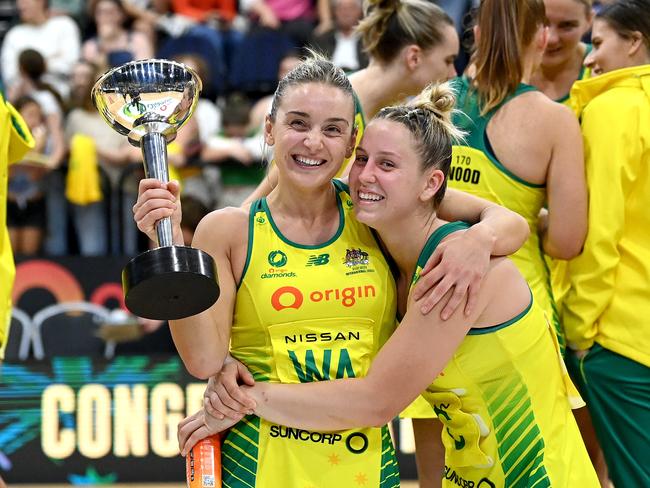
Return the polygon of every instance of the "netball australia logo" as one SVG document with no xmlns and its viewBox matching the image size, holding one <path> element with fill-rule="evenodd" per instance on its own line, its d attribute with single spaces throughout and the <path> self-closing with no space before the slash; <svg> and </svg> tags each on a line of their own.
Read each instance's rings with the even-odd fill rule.
<svg viewBox="0 0 650 488">
<path fill-rule="evenodd" d="M 260 275 L 261 279 L 278 278 L 293 278 L 297 276 L 295 272 L 284 268 L 287 264 L 288 260 L 287 255 L 283 252 L 279 250 L 274 250 L 269 253 L 267 259 L 268 263 L 270 266 L 268 270 Z"/>
<path fill-rule="evenodd" d="M 275 268 L 279 268 L 284 267 L 287 263 L 288 259 L 285 253 L 279 250 L 274 250 L 269 253 L 268 257 L 268 261 L 269 265 Z"/>
</svg>

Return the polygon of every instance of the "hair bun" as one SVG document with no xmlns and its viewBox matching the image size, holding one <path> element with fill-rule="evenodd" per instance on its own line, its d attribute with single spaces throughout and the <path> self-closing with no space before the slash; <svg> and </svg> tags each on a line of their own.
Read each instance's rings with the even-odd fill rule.
<svg viewBox="0 0 650 488">
<path fill-rule="evenodd" d="M 409 105 L 432 112 L 440 119 L 446 122 L 450 122 L 452 113 L 455 105 L 455 94 L 448 83 L 442 84 L 429 84 Z"/>
</svg>

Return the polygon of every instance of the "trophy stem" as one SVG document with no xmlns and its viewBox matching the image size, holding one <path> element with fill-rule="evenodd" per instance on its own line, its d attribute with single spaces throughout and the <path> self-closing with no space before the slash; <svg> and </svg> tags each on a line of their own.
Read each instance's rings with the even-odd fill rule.
<svg viewBox="0 0 650 488">
<path fill-rule="evenodd" d="M 145 177 L 150 178 L 154 178 L 166 183 L 169 181 L 169 175 L 167 163 L 167 141 L 163 134 L 156 132 L 150 132 L 143 135 L 140 141 L 140 145 L 144 162 Z M 156 229 L 159 247 L 169 246 L 173 245 L 173 235 L 171 218 L 167 217 L 156 222 Z"/>
</svg>

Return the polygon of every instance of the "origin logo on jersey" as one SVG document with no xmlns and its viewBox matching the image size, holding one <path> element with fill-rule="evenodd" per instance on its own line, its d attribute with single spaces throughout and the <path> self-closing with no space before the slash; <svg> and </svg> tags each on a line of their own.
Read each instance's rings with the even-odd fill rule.
<svg viewBox="0 0 650 488">
<path fill-rule="evenodd" d="M 313 303 L 328 302 L 340 302 L 343 306 L 348 308 L 354 306 L 358 299 L 376 298 L 376 288 L 372 285 L 319 290 L 314 290 L 305 294 L 298 288 L 291 286 L 285 286 L 277 289 L 271 296 L 271 304 L 276 311 L 290 308 L 298 310 L 303 304 L 306 295 L 308 300 Z"/>
</svg>

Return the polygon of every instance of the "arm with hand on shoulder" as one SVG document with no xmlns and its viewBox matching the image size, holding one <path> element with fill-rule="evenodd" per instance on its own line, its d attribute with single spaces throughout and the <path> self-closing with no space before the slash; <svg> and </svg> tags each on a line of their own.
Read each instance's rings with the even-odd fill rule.
<svg viewBox="0 0 650 488">
<path fill-rule="evenodd" d="M 490 285 L 482 288 L 476 309 L 468 319 L 459 309 L 446 322 L 438 318 L 443 305 L 437 304 L 433 314 L 423 315 L 411 297 L 407 312 L 400 326 L 378 353 L 365 377 L 298 384 L 277 384 L 256 382 L 254 386 L 243 388 L 252 402 L 242 407 L 271 422 L 296 428 L 325 431 L 384 425 L 402 410 L 436 378 L 452 357 L 471 327 L 478 322 L 490 324 L 511 318 L 529 305 L 530 292 L 524 280 L 510 261 L 503 258 L 494 258 L 485 282 Z M 183 453 L 201 439 L 232 426 L 237 420 L 212 418 L 202 410 L 179 424 L 179 444 Z M 404 367 L 404 358 L 408 358 L 408 367 Z"/>
</svg>

